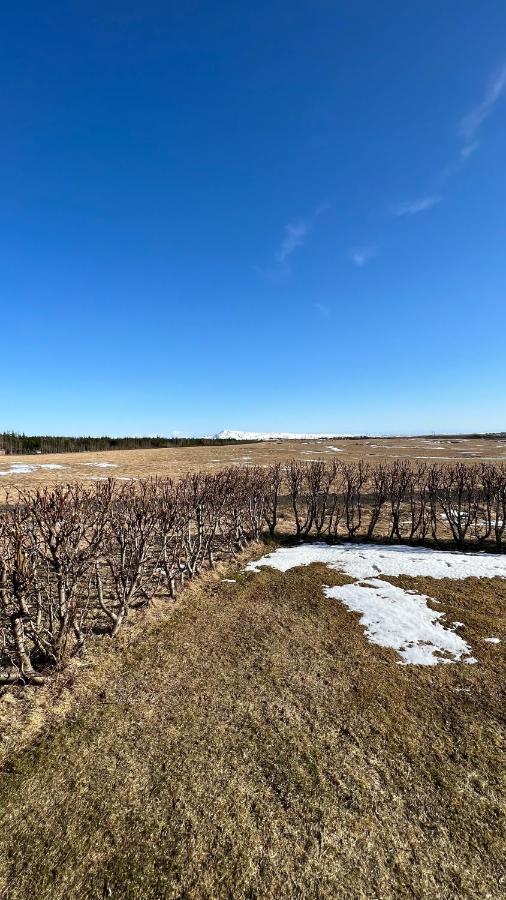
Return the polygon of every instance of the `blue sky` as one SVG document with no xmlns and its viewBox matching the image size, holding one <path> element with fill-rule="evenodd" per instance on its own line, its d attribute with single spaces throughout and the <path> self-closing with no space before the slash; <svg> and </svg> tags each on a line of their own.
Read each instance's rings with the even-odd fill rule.
<svg viewBox="0 0 506 900">
<path fill-rule="evenodd" d="M 0 153 L 0 290 L 2 337 L 0 427 L 32 432 L 133 434 L 210 433 L 223 428 L 384 433 L 506 429 L 506 7 L 504 0 L 399 2 L 260 0 L 256 3 L 135 0 L 21 2 L 3 10 L 1 38 Z"/>
</svg>

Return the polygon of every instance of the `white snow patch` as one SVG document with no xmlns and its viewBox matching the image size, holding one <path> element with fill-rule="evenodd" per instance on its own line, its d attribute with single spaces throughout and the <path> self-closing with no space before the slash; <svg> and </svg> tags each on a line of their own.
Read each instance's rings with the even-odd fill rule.
<svg viewBox="0 0 506 900">
<path fill-rule="evenodd" d="M 236 583 L 236 579 L 224 578 L 225 579 L 221 579 L 222 583 Z"/>
<path fill-rule="evenodd" d="M 428 596 L 413 594 L 407 595 L 405 591 L 379 579 L 373 578 L 364 583 L 324 588 L 326 596 L 340 600 L 350 611 L 362 613 L 360 621 L 370 642 L 378 645 L 396 650 L 405 664 L 432 665 L 457 661 L 471 652 L 468 644 L 452 630 L 441 625 L 439 621 L 445 614 L 431 609 L 427 605 Z"/>
<path fill-rule="evenodd" d="M 329 446 L 328 445 L 327 450 L 335 452 L 344 452 L 344 449 L 342 448 L 337 447 L 333 446 Z"/>
<path fill-rule="evenodd" d="M 36 464 L 14 463 L 10 465 L 9 469 L 1 471 L 0 476 L 4 476 L 22 474 L 28 474 L 38 469 L 48 469 L 52 470 L 65 468 L 65 465 L 53 463 L 43 464 Z"/>
<path fill-rule="evenodd" d="M 421 460 L 425 459 L 446 460 L 455 460 L 459 459 L 459 457 L 451 456 L 444 456 L 438 455 L 436 456 L 424 455 L 422 456 L 415 456 L 414 459 Z"/>
<path fill-rule="evenodd" d="M 496 637 L 487 637 L 489 638 L 484 638 L 483 640 L 488 643 L 497 644 L 501 643 L 501 639 L 500 639 Z"/>
<path fill-rule="evenodd" d="M 257 572 L 261 567 L 270 566 L 283 572 L 295 567 L 319 562 L 360 581 L 351 585 L 325 588 L 326 596 L 338 599 L 353 611 L 361 612 L 366 635 L 372 642 L 395 649 L 401 655 L 403 663 L 430 665 L 461 660 L 470 663 L 477 662 L 470 654 L 470 646 L 453 630 L 464 623 L 455 622 L 452 627 L 444 627 L 439 620 L 445 615 L 427 606 L 428 597 L 393 586 L 381 580 L 378 576 L 426 576 L 438 579 L 463 579 L 469 577 L 506 577 L 506 555 L 476 553 L 468 554 L 412 547 L 357 544 L 344 544 L 336 546 L 320 543 L 278 549 L 256 561 L 247 564 L 246 570 Z"/>
<path fill-rule="evenodd" d="M 417 547 L 342 543 L 334 546 L 318 542 L 286 548 L 280 548 L 256 561 L 248 562 L 247 569 L 256 571 L 263 566 L 271 566 L 283 572 L 294 567 L 319 562 L 357 579 L 374 578 L 380 575 L 394 576 L 401 575 L 459 579 L 470 577 L 506 577 L 506 554 L 472 553 L 450 552 Z"/>
</svg>

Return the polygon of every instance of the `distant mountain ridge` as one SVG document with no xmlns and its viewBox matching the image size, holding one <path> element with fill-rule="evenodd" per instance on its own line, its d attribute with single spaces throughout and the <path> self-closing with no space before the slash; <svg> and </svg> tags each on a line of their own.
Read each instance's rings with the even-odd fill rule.
<svg viewBox="0 0 506 900">
<path fill-rule="evenodd" d="M 256 441 L 279 440 L 314 440 L 319 439 L 342 438 L 357 437 L 357 435 L 346 434 L 333 432 L 329 433 L 302 433 L 280 432 L 255 432 L 228 430 L 224 430 L 215 435 L 215 438 L 221 440 Z"/>
</svg>

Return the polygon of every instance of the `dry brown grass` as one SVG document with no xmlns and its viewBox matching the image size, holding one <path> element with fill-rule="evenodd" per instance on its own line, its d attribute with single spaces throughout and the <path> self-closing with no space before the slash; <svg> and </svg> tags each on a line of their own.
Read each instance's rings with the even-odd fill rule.
<svg viewBox="0 0 506 900">
<path fill-rule="evenodd" d="M 458 460 L 494 459 L 500 461 L 506 459 L 506 443 L 486 439 L 461 442 L 452 438 L 440 442 L 409 438 L 390 438 L 392 439 L 301 441 L 258 442 L 248 444 L 144 450 L 134 450 L 4 457 L 0 457 L 0 473 L 10 468 L 12 463 L 33 465 L 58 464 L 64 468 L 55 470 L 39 468 L 29 473 L 0 475 L 0 500 L 8 492 L 20 488 L 24 490 L 74 480 L 87 480 L 99 477 L 142 478 L 156 475 L 178 477 L 190 471 L 202 470 L 211 472 L 230 464 L 245 465 L 268 465 L 277 461 L 286 461 L 294 457 L 307 460 L 321 458 L 328 460 L 334 455 L 343 460 L 367 459 L 371 461 L 399 457 L 422 457 Z M 114 468 L 100 468 L 89 464 L 98 462 L 112 463 Z M 329 447 L 340 447 L 344 451 L 336 454 Z"/>
<path fill-rule="evenodd" d="M 230 585 L 211 575 L 184 595 L 170 615 L 162 609 L 147 614 L 142 624 L 128 627 L 119 642 L 91 657 L 92 668 L 81 673 L 76 696 L 53 729 L 4 761 L 0 785 L 0 896 L 9 900 L 85 900 L 107 896 L 148 900 L 152 898 L 451 898 L 504 897 L 504 646 L 483 643 L 490 634 L 506 637 L 506 582 L 500 581 L 435 582 L 428 579 L 397 579 L 440 599 L 450 618 L 462 621 L 478 664 L 422 667 L 399 666 L 396 653 L 367 643 L 357 617 L 323 594 L 322 584 L 341 584 L 347 579 L 320 566 L 281 572 L 243 573 L 243 561 Z"/>
</svg>

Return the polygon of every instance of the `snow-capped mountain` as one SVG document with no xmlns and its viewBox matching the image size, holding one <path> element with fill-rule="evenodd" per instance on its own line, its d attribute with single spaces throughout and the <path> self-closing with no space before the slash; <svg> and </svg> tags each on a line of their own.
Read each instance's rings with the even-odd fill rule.
<svg viewBox="0 0 506 900">
<path fill-rule="evenodd" d="M 229 430 L 223 430 L 215 436 L 218 439 L 228 440 L 249 441 L 289 440 L 310 440 L 351 437 L 354 435 L 345 435 L 334 432 L 328 433 L 302 433 L 280 432 L 256 432 Z"/>
</svg>

